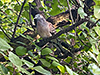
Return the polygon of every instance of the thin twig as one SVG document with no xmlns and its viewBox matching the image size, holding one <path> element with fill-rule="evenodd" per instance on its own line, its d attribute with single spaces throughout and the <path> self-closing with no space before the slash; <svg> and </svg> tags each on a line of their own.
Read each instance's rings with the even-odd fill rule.
<svg viewBox="0 0 100 75">
<path fill-rule="evenodd" d="M 19 5 L 21 4 L 17 1 L 19 0 L 16 0 Z"/>
<path fill-rule="evenodd" d="M 100 20 L 99 18 L 95 23 L 90 26 L 90 29 L 94 27 L 94 25 L 96 25 Z"/>
<path fill-rule="evenodd" d="M 74 23 L 74 22 L 71 10 L 69 3 L 69 0 L 67 0 L 68 8 L 70 15 L 72 22 L 73 25 Z"/>
<path fill-rule="evenodd" d="M 22 12 L 23 8 L 25 4 L 26 0 L 24 0 L 24 1 L 19 14 L 17 20 L 14 30 L 12 37 L 12 40 L 14 38 L 16 31 L 17 25 L 18 27 L 18 22 Z"/>
<path fill-rule="evenodd" d="M 0 28 L 4 34 L 8 37 L 9 40 L 10 38 L 5 32 L 2 28 L 0 24 Z"/>
<path fill-rule="evenodd" d="M 89 46 L 86 44 L 79 38 L 78 33 L 76 33 L 77 36 L 80 41 L 86 46 L 90 48 L 92 46 Z"/>
<path fill-rule="evenodd" d="M 31 13 L 31 8 L 32 4 L 30 2 L 29 5 L 29 14 L 30 24 L 33 29 L 34 29 L 34 26 L 32 22 Z"/>
<path fill-rule="evenodd" d="M 3 11 L 0 9 L 1 12 L 7 16 L 7 14 Z"/>
</svg>

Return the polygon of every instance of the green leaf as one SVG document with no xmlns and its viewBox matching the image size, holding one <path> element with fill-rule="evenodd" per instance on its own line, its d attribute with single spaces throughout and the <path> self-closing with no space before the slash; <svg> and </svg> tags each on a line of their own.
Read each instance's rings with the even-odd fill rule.
<svg viewBox="0 0 100 75">
<path fill-rule="evenodd" d="M 12 1 L 11 0 L 0 0 L 4 3 L 8 3 Z"/>
<path fill-rule="evenodd" d="M 20 37 L 21 35 L 22 37 L 27 39 L 28 38 L 24 35 L 20 33 L 19 32 Z"/>
<path fill-rule="evenodd" d="M 27 44 L 20 41 L 16 41 L 17 44 L 19 44 L 27 46 Z"/>
<path fill-rule="evenodd" d="M 42 11 L 43 11 L 44 8 L 43 7 L 39 7 L 39 10 Z"/>
<path fill-rule="evenodd" d="M 81 23 L 81 28 L 84 29 L 85 29 L 89 32 L 90 31 L 88 27 L 85 25 L 88 23 L 83 23 L 82 25 Z"/>
<path fill-rule="evenodd" d="M 98 62 L 95 56 L 94 57 L 94 53 L 93 55 L 89 50 L 88 52 L 93 59 L 98 63 Z"/>
<path fill-rule="evenodd" d="M 80 0 L 79 1 L 80 5 L 84 8 L 84 3 Z"/>
<path fill-rule="evenodd" d="M 26 60 L 22 60 L 29 68 L 33 68 L 34 64 Z"/>
<path fill-rule="evenodd" d="M 68 56 L 66 60 L 65 58 L 65 62 L 70 63 L 70 62 L 72 58 L 73 57 Z"/>
<path fill-rule="evenodd" d="M 51 73 L 40 66 L 38 66 L 34 67 L 35 70 L 40 73 L 46 75 L 51 75 Z"/>
<path fill-rule="evenodd" d="M 13 49 L 6 41 L 1 38 L 0 39 L 0 49 L 1 51 L 5 51 L 9 49 L 13 50 Z"/>
<path fill-rule="evenodd" d="M 67 6 L 67 0 L 59 0 L 62 5 Z"/>
<path fill-rule="evenodd" d="M 95 44 L 96 42 L 96 40 L 90 37 L 89 40 L 91 44 Z"/>
<path fill-rule="evenodd" d="M 100 0 L 93 0 L 96 4 L 96 6 L 100 6 Z"/>
<path fill-rule="evenodd" d="M 59 62 L 54 61 L 53 60 L 52 65 L 56 67 L 62 65 L 58 63 Z"/>
<path fill-rule="evenodd" d="M 51 3 L 52 9 L 49 13 L 50 14 L 54 16 L 60 13 L 61 13 L 61 11 L 59 7 L 58 6 L 58 1 L 57 0 L 53 0 L 53 3 Z M 57 12 L 56 13 L 56 11 L 57 11 Z"/>
<path fill-rule="evenodd" d="M 16 54 L 20 56 L 21 56 L 26 54 L 27 50 L 26 48 L 22 46 L 18 46 L 15 51 L 16 51 Z"/>
<path fill-rule="evenodd" d="M 32 3 L 34 1 L 32 0 L 28 0 L 28 2 Z"/>
<path fill-rule="evenodd" d="M 97 57 L 97 60 L 100 67 L 100 52 Z"/>
<path fill-rule="evenodd" d="M 4 5 L 3 4 L 0 0 L 0 6 Z"/>
<path fill-rule="evenodd" d="M 57 66 L 61 73 L 65 73 L 65 69 L 64 66 L 60 65 L 58 66 Z"/>
<path fill-rule="evenodd" d="M 84 11 L 82 7 L 81 6 L 78 10 L 79 15 L 80 13 L 81 18 L 85 18 L 83 17 L 88 15 L 84 12 Z"/>
<path fill-rule="evenodd" d="M 21 6 L 22 5 L 17 4 L 14 6 L 14 10 L 18 12 L 19 10 L 20 12 Z"/>
<path fill-rule="evenodd" d="M 9 52 L 9 59 L 14 65 L 18 67 L 22 66 L 22 62 L 20 58 L 13 53 L 11 52 Z"/>
<path fill-rule="evenodd" d="M 49 67 L 52 65 L 47 61 L 44 59 L 40 59 L 40 60 L 44 66 Z"/>
<path fill-rule="evenodd" d="M 8 74 L 8 69 L 2 64 L 1 63 L 1 67 L 4 73 L 7 74 Z"/>
<path fill-rule="evenodd" d="M 61 13 L 60 8 L 56 7 L 50 11 L 49 14 L 54 16 L 60 13 Z M 56 11 L 58 12 L 55 12 Z"/>
<path fill-rule="evenodd" d="M 30 51 L 28 51 L 28 54 L 33 57 L 35 57 L 35 55 L 32 55 L 34 54 Z"/>
<path fill-rule="evenodd" d="M 0 51 L 0 54 L 3 55 L 6 60 L 9 60 L 8 56 L 4 53 L 5 52 Z"/>
<path fill-rule="evenodd" d="M 0 38 L 4 38 L 5 36 L 5 35 L 1 30 L 0 32 Z"/>
<path fill-rule="evenodd" d="M 94 44 L 92 45 L 93 53 L 98 54 L 99 54 L 99 51 L 96 49 Z"/>
<path fill-rule="evenodd" d="M 28 75 L 33 75 L 25 69 L 21 67 L 18 67 L 19 71 L 23 72 L 21 73 L 26 73 Z"/>
<path fill-rule="evenodd" d="M 100 6 L 95 6 L 94 9 L 94 16 L 99 19 L 100 19 Z"/>
<path fill-rule="evenodd" d="M 100 68 L 94 63 L 92 64 L 91 64 L 87 67 L 91 70 L 92 70 L 93 73 L 99 75 L 100 73 Z"/>
<path fill-rule="evenodd" d="M 100 36 L 100 27 L 99 26 L 95 26 L 97 27 L 94 27 L 95 32 Z"/>
<path fill-rule="evenodd" d="M 22 16 L 29 20 L 29 13 L 26 11 L 25 10 L 22 14 Z"/>
<path fill-rule="evenodd" d="M 71 75 L 78 75 L 78 74 L 72 71 L 69 67 L 65 65 L 67 72 Z"/>
<path fill-rule="evenodd" d="M 46 58 L 59 62 L 56 58 L 50 56 L 46 56 Z"/>
<path fill-rule="evenodd" d="M 43 55 L 47 55 L 53 52 L 52 51 L 50 48 L 44 48 L 41 53 Z"/>
<path fill-rule="evenodd" d="M 11 12 L 9 11 L 11 10 L 7 9 L 4 11 L 8 14 Z"/>
</svg>

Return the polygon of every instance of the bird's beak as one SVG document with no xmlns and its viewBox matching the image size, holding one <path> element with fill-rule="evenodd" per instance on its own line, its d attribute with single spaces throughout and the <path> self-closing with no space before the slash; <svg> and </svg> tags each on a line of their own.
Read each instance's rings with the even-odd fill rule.
<svg viewBox="0 0 100 75">
<path fill-rule="evenodd" d="M 36 15 L 34 19 L 37 19 Z"/>
</svg>

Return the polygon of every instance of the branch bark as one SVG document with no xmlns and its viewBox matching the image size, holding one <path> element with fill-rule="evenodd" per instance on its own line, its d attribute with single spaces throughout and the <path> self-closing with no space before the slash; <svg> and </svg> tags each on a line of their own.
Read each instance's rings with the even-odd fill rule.
<svg viewBox="0 0 100 75">
<path fill-rule="evenodd" d="M 18 22 L 20 18 L 23 8 L 26 2 L 26 0 L 24 0 L 24 1 L 19 14 L 17 19 L 16 24 L 14 30 L 12 37 L 13 40 L 16 32 L 16 31 L 18 24 Z"/>
<path fill-rule="evenodd" d="M 74 29 L 78 26 L 82 24 L 83 23 L 88 21 L 88 19 L 81 19 L 80 21 L 72 25 L 65 29 L 60 31 L 56 34 L 51 37 L 48 38 L 40 41 L 41 42 L 36 43 L 37 45 L 41 47 L 51 40 L 54 39 L 55 39 L 61 35 L 61 34 L 66 33 Z"/>
</svg>

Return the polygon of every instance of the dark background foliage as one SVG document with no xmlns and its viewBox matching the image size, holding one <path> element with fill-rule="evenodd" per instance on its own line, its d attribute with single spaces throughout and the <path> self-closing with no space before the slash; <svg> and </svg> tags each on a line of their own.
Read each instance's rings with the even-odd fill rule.
<svg viewBox="0 0 100 75">
<path fill-rule="evenodd" d="M 0 0 L 0 75 L 79 75 L 89 75 L 100 74 L 100 39 L 100 1 L 96 0 L 45 0 Z M 56 30 L 57 33 L 55 34 L 51 37 L 44 39 L 40 37 L 37 33 L 36 28 L 36 24 L 34 18 L 36 14 L 41 14 L 45 17 L 47 21 L 51 22 L 54 26 Z"/>
</svg>

